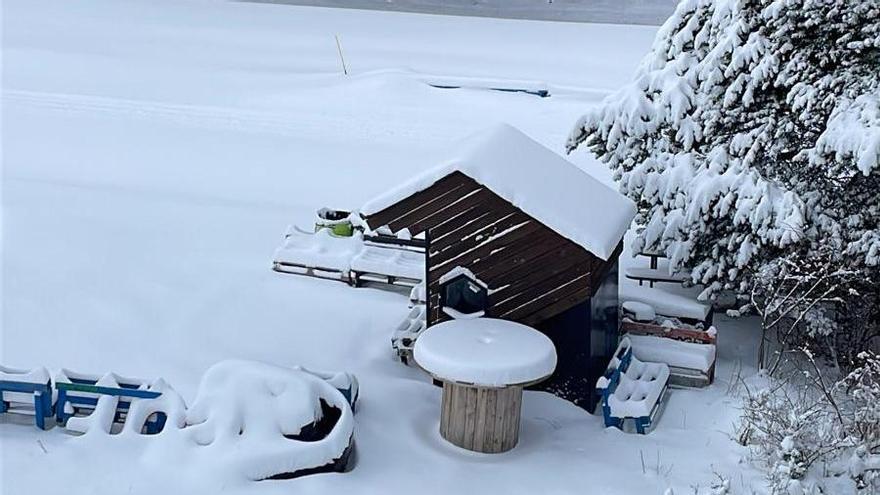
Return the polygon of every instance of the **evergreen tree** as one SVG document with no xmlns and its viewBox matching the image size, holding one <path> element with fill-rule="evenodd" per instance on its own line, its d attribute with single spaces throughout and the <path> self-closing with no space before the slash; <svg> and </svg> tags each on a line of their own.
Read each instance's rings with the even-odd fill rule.
<svg viewBox="0 0 880 495">
<path fill-rule="evenodd" d="M 636 79 L 581 118 L 568 141 L 569 152 L 583 143 L 612 168 L 623 192 L 639 204 L 637 223 L 641 228 L 634 248 L 665 251 L 671 258 L 674 267 L 692 267 L 694 280 L 714 290 L 724 287 L 741 288 L 751 270 L 774 258 L 797 250 L 804 256 L 831 253 L 837 263 L 874 271 L 880 263 L 880 69 L 880 0 L 683 0 L 659 32 L 652 50 L 639 68 Z"/>
</svg>

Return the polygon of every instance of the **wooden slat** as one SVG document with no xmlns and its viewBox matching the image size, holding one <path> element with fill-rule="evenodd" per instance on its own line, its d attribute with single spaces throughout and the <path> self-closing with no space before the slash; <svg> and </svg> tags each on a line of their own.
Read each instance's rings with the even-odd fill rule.
<svg viewBox="0 0 880 495">
<path fill-rule="evenodd" d="M 444 219 L 479 205 L 482 207 L 483 204 L 492 200 L 494 193 L 485 188 L 481 188 L 470 192 L 467 195 L 453 199 L 448 198 L 443 208 L 435 210 L 428 215 L 409 223 L 394 223 L 400 228 L 408 228 L 413 235 L 424 231 L 443 221 Z"/>
<path fill-rule="evenodd" d="M 396 219 L 434 199 L 438 199 L 443 194 L 454 190 L 467 184 L 474 184 L 474 181 L 462 173 L 456 171 L 440 179 L 431 186 L 424 190 L 416 193 L 380 211 L 365 217 L 371 228 L 375 229 L 382 226 L 387 225 Z"/>
<path fill-rule="evenodd" d="M 530 315 L 514 315 L 517 321 L 530 326 L 533 326 L 539 323 L 563 312 L 587 300 L 590 296 L 589 288 L 585 288 L 560 298 L 553 303 L 545 307 Z"/>
<path fill-rule="evenodd" d="M 388 223 L 389 228 L 394 232 L 407 228 L 414 235 L 422 232 L 426 223 L 425 219 L 429 218 L 450 207 L 450 205 L 463 200 L 480 191 L 488 191 L 475 183 L 467 184 L 442 194 L 435 197 L 431 197 L 429 201 L 397 218 Z M 487 194 L 484 192 L 483 197 Z"/>
<path fill-rule="evenodd" d="M 589 264 L 593 256 L 578 246 L 572 243 L 567 243 L 560 247 L 548 249 L 531 258 L 526 262 L 509 269 L 499 267 L 486 279 L 491 279 L 493 289 L 516 283 L 528 277 L 533 277 L 536 272 L 540 272 L 546 269 L 559 271 L 560 265 L 571 266 L 578 264 Z"/>
<path fill-rule="evenodd" d="M 521 322 L 523 318 L 535 313 L 542 312 L 547 308 L 555 305 L 561 300 L 577 294 L 583 294 L 583 300 L 589 297 L 590 290 L 589 285 L 589 276 L 586 274 L 580 278 L 573 280 L 569 284 L 559 287 L 552 291 L 542 294 L 538 299 L 507 311 L 496 315 L 498 317 Z M 553 313 L 547 317 L 557 314 Z"/>
<path fill-rule="evenodd" d="M 461 227 L 470 221 L 475 220 L 485 214 L 494 214 L 511 210 L 517 210 L 513 205 L 493 193 L 491 198 L 482 204 L 476 205 L 444 218 L 437 219 L 436 223 L 430 227 L 434 236 L 440 238 L 448 234 Z"/>
<path fill-rule="evenodd" d="M 472 220 L 463 223 L 459 227 L 445 235 L 438 237 L 434 233 L 436 241 L 433 246 L 435 251 L 441 251 L 460 242 L 463 239 L 513 215 L 517 214 L 517 210 L 492 210 L 478 216 Z M 523 221 L 529 218 L 525 215 L 520 213 Z"/>
<path fill-rule="evenodd" d="M 486 211 L 481 207 L 484 205 L 478 205 L 456 216 L 444 220 L 430 228 L 432 235 L 439 240 L 442 240 L 468 224 L 478 221 L 491 221 L 499 215 L 499 211 L 491 210 Z"/>
<path fill-rule="evenodd" d="M 450 259 L 486 243 L 492 237 L 512 228 L 530 221 L 530 217 L 522 213 L 518 213 L 514 212 L 479 230 L 472 230 L 466 233 L 464 238 L 448 243 L 443 247 L 432 245 L 432 251 L 430 255 L 434 260 L 443 259 Z M 527 238 L 522 242 L 530 242 Z"/>
<path fill-rule="evenodd" d="M 489 258 L 494 250 L 518 243 L 529 236 L 541 230 L 544 227 L 538 223 L 530 220 L 529 222 L 503 236 L 494 239 L 476 248 L 457 256 L 451 257 L 440 255 L 428 257 L 428 262 L 430 266 L 430 271 L 432 278 L 435 272 L 441 274 L 446 272 L 456 266 L 468 266 L 475 261 L 480 259 Z"/>
<path fill-rule="evenodd" d="M 544 246 L 548 249 L 554 249 L 564 244 L 565 240 L 548 230 L 542 230 L 529 237 L 529 243 L 515 243 L 505 247 L 502 251 L 497 252 L 493 255 L 468 264 L 467 267 L 492 287 L 492 281 L 498 273 L 516 270 L 532 259 L 541 254 L 535 250 L 534 245 Z M 429 271 L 428 278 L 429 287 L 434 291 L 438 290 L 438 279 L 442 274 L 437 271 Z"/>
<path fill-rule="evenodd" d="M 623 248 L 623 242 L 621 241 L 609 257 L 608 261 L 604 261 L 597 257 L 595 259 L 595 264 L 593 270 L 593 287 L 598 288 L 610 269 L 618 260 Z"/>
<path fill-rule="evenodd" d="M 494 315 L 502 315 L 518 308 L 527 303 L 533 302 L 535 307 L 532 311 L 547 305 L 542 299 L 575 280 L 579 280 L 578 284 L 589 287 L 588 267 L 584 265 L 577 265 L 569 269 L 530 284 L 518 284 L 513 290 L 496 292 L 490 296 L 490 313 Z"/>
</svg>

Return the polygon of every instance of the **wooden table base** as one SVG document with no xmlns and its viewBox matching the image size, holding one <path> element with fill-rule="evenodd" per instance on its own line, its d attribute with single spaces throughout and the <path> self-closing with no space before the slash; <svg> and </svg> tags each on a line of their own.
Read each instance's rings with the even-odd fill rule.
<svg viewBox="0 0 880 495">
<path fill-rule="evenodd" d="M 440 427 L 441 436 L 453 444 L 468 450 L 486 453 L 498 453 L 510 450 L 518 443 L 523 386 L 510 386 L 502 388 L 489 388 L 444 381 Z"/>
</svg>

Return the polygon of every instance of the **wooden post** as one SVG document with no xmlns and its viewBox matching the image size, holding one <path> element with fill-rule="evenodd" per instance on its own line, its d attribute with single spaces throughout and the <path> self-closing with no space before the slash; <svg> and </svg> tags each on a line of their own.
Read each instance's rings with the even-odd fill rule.
<svg viewBox="0 0 880 495">
<path fill-rule="evenodd" d="M 466 449 L 486 453 L 500 453 L 512 449 L 518 441 L 523 386 L 518 385 L 501 388 L 478 387 L 470 385 L 444 381 L 442 399 L 440 429 L 441 436 L 453 444 Z"/>
<path fill-rule="evenodd" d="M 345 75 L 349 75 L 348 74 L 347 64 L 346 64 L 338 35 L 335 35 L 336 44 L 338 52 L 341 62 L 343 70 Z"/>
</svg>

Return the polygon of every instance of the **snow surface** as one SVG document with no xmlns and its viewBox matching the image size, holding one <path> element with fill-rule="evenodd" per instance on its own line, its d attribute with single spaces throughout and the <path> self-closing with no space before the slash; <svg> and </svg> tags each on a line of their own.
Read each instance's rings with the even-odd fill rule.
<svg viewBox="0 0 880 495">
<path fill-rule="evenodd" d="M 42 432 L 13 415 L 0 415 L 0 493 L 16 495 L 40 487 L 44 492 L 96 495 L 189 493 L 280 494 L 448 494 L 479 490 L 517 494 L 591 492 L 601 494 L 693 493 L 692 484 L 707 489 L 718 473 L 731 476 L 734 493 L 760 493 L 763 476 L 744 461 L 747 451 L 729 439 L 737 398 L 726 394 L 738 371 L 751 375 L 759 335 L 752 319 L 715 318 L 725 337 L 720 347 L 716 383 L 704 391 L 674 390 L 652 434 L 642 437 L 605 429 L 601 419 L 547 393 L 525 391 L 518 448 L 489 458 L 451 447 L 438 434 L 441 393 L 423 373 L 392 360 L 388 335 L 408 312 L 405 295 L 271 272 L 267 262 L 287 224 L 311 225 L 318 205 L 358 205 L 429 163 L 439 163 L 449 142 L 502 119 L 559 153 L 572 122 L 607 91 L 624 84 L 651 43 L 655 28 L 514 21 L 203 1 L 59 0 L 3 0 L 2 199 L 3 210 L 0 363 L 21 368 L 43 367 L 164 377 L 192 404 L 201 375 L 218 360 L 241 359 L 355 372 L 362 387 L 355 427 L 357 462 L 353 471 L 274 482 L 248 482 L 187 450 L 169 449 L 154 436 L 127 434 L 74 437 L 57 428 Z M 417 79 L 424 74 L 539 80 L 582 89 L 546 98 L 488 91 L 433 89 Z M 333 34 L 339 34 L 353 75 L 345 78 L 339 70 Z M 608 182 L 611 175 L 583 152 L 571 158 Z"/>
<path fill-rule="evenodd" d="M 551 340 L 545 335 L 530 327 L 510 321 L 490 318 L 467 318 L 446 321 L 428 328 L 420 336 L 415 344 L 414 357 L 418 365 L 439 379 L 485 386 L 500 387 L 508 385 L 529 383 L 548 377 L 556 367 L 556 350 Z"/>
<path fill-rule="evenodd" d="M 573 164 L 510 125 L 498 124 L 466 138 L 463 142 L 450 146 L 458 149 L 453 156 L 436 167 L 369 201 L 361 207 L 361 213 L 368 216 L 384 209 L 420 191 L 427 189 L 437 181 L 455 171 L 462 172 L 545 225 L 606 261 L 623 237 L 635 215 L 635 205 L 629 200 Z"/>
</svg>

